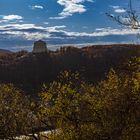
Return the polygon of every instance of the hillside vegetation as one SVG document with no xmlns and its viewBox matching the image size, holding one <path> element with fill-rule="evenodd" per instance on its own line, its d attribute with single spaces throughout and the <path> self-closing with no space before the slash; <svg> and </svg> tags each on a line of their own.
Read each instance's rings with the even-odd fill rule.
<svg viewBox="0 0 140 140">
<path fill-rule="evenodd" d="M 33 95 L 35 96 L 40 89 L 43 83 L 49 83 L 56 79 L 59 73 L 65 70 L 70 70 L 73 72 L 78 72 L 84 79 L 86 81 L 90 83 L 96 83 L 104 79 L 106 74 L 108 73 L 111 68 L 116 69 L 114 70 L 118 71 L 123 68 L 124 63 L 128 62 L 132 56 L 139 56 L 140 54 L 140 46 L 136 45 L 127 45 L 123 44 L 125 45 L 102 45 L 92 46 L 81 48 L 72 47 L 72 46 L 67 47 L 63 47 L 56 51 L 51 51 L 47 53 L 43 53 L 37 54 L 29 53 L 25 51 L 18 52 L 0 56 L 0 82 L 3 83 L 12 83 L 14 84 L 28 93 Z"/>
<path fill-rule="evenodd" d="M 103 80 L 94 84 L 86 82 L 79 73 L 72 73 L 68 71 L 64 71 L 58 76 L 57 80 L 55 80 L 49 84 L 44 83 L 41 89 L 38 93 L 38 100 L 35 100 L 25 95 L 23 91 L 16 87 L 12 84 L 1 84 L 0 87 L 0 139 L 5 139 L 14 140 L 23 134 L 25 139 L 36 140 L 96 140 L 139 140 L 140 136 L 140 76 L 140 57 L 136 57 L 131 58 L 128 62 L 124 64 L 124 69 L 120 69 L 119 72 L 112 69 L 108 72 Z M 48 130 L 53 130 L 48 134 L 40 133 L 43 131 L 47 131 Z"/>
</svg>

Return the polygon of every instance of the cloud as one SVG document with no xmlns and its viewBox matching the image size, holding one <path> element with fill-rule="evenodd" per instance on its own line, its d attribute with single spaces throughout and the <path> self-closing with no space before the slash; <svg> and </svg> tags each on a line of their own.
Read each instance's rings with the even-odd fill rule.
<svg viewBox="0 0 140 140">
<path fill-rule="evenodd" d="M 5 24 L 7 25 L 2 25 L 0 26 L 0 30 L 6 30 L 4 29 L 9 30 L 19 30 L 32 29 L 37 29 L 42 30 L 46 29 L 41 26 L 37 26 L 34 24 Z"/>
<path fill-rule="evenodd" d="M 117 9 L 121 7 L 119 6 L 115 6 L 111 5 L 108 7 L 114 8 L 112 9 Z"/>
<path fill-rule="evenodd" d="M 67 27 L 64 25 L 60 25 L 62 26 L 57 26 L 47 27 L 46 30 L 50 32 L 56 32 L 60 30 L 61 29 L 63 29 Z"/>
<path fill-rule="evenodd" d="M 16 15 L 6 15 L 5 17 L 4 15 L 2 19 L 5 20 L 9 21 L 12 20 L 22 20 L 24 18 L 22 16 Z"/>
<path fill-rule="evenodd" d="M 9 24 L 5 23 L 7 24 L 0 25 L 0 40 L 1 46 L 6 47 L 10 47 L 11 50 L 11 44 L 13 47 L 18 45 L 20 50 L 20 45 L 27 46 L 30 44 L 31 45 L 36 40 L 37 40 L 41 39 L 46 41 L 50 44 L 66 44 L 75 43 L 73 44 L 82 43 L 89 43 L 89 42 L 93 43 L 103 41 L 107 42 L 111 40 L 112 42 L 117 40 L 118 41 L 125 41 L 126 37 L 131 36 L 131 40 L 133 35 L 133 37 L 140 32 L 140 29 L 136 30 L 124 29 L 113 29 L 109 27 L 110 28 L 97 28 L 95 31 L 91 32 L 76 32 L 68 31 L 66 26 L 65 25 L 55 26 L 51 26 L 47 27 L 44 25 L 45 26 L 40 26 L 33 24 L 26 24 L 22 23 L 18 24 Z"/>
<path fill-rule="evenodd" d="M 87 11 L 86 7 L 82 4 L 85 2 L 93 2 L 93 0 L 57 0 L 57 3 L 65 8 L 63 10 L 61 13 L 59 13 L 57 17 L 50 17 L 50 19 L 63 19 L 73 15 L 73 14 L 78 13 L 83 13 Z"/>
<path fill-rule="evenodd" d="M 48 25 L 50 23 L 48 22 L 43 22 L 43 24 Z"/>
<path fill-rule="evenodd" d="M 127 11 L 124 9 L 115 9 L 114 12 L 119 13 L 125 13 Z"/>
<path fill-rule="evenodd" d="M 44 9 L 44 7 L 40 5 L 36 5 L 32 6 L 29 6 L 30 8 L 34 10 L 37 9 Z"/>
<path fill-rule="evenodd" d="M 7 40 L 10 39 L 14 39 L 28 40 L 49 39 L 63 39 L 64 43 L 66 38 L 66 40 L 68 40 L 74 38 L 72 39 L 77 39 L 84 40 L 89 38 L 90 40 L 91 38 L 93 39 L 96 37 L 102 37 L 116 35 L 120 35 L 118 36 L 125 35 L 134 35 L 139 33 L 140 31 L 140 29 L 136 30 L 126 29 L 121 29 L 103 28 L 98 28 L 94 31 L 89 33 L 87 32 L 77 32 L 67 31 L 67 27 L 65 25 L 55 26 L 51 26 L 47 27 L 43 26 L 38 26 L 34 24 L 25 24 L 22 23 L 18 24 L 8 24 L 0 25 L 0 36 L 7 38 Z"/>
<path fill-rule="evenodd" d="M 111 6 L 109 7 L 113 8 L 115 13 L 125 13 L 127 11 L 125 9 L 120 7 L 121 6 Z"/>
<path fill-rule="evenodd" d="M 138 34 L 140 30 L 139 31 L 137 30 L 132 30 L 126 29 L 120 30 L 122 29 L 111 29 L 107 28 L 109 29 L 103 28 L 102 30 L 93 32 L 92 33 L 82 32 L 65 32 L 67 36 L 80 37 L 100 37 L 104 36 L 117 35 L 131 35 Z"/>
<path fill-rule="evenodd" d="M 23 17 L 19 15 L 0 15 L 0 23 L 5 23 L 10 22 L 10 23 L 23 22 Z"/>
<path fill-rule="evenodd" d="M 67 27 L 64 25 L 58 26 L 54 26 L 48 27 L 38 26 L 34 24 L 5 24 L 7 25 L 3 24 L 5 25 L 0 25 L 0 35 L 3 35 L 8 38 L 19 38 L 27 40 L 36 40 L 41 39 L 52 38 L 52 37 L 53 36 L 53 38 L 59 38 L 61 37 L 55 35 L 55 33 L 63 32 L 62 28 L 63 29 Z M 50 34 L 54 34 L 52 35 Z"/>
</svg>

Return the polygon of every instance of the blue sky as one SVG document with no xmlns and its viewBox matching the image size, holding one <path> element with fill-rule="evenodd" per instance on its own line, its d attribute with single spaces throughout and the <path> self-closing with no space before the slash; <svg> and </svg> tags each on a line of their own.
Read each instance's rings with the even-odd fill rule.
<svg viewBox="0 0 140 140">
<path fill-rule="evenodd" d="M 127 28 L 123 28 L 107 17 L 105 13 L 110 12 L 113 14 L 121 14 L 125 13 L 128 5 L 128 0 L 0 0 L 0 49 L 7 49 L 11 50 L 16 51 L 23 49 L 30 50 L 32 49 L 32 45 L 34 41 L 41 39 L 45 40 L 49 45 L 49 49 L 54 49 L 59 44 L 97 44 L 120 43 L 130 43 L 137 42 L 136 34 L 138 33 L 138 30 L 131 30 Z M 140 4 L 137 0 L 135 0 L 133 6 L 137 9 L 136 5 Z"/>
</svg>

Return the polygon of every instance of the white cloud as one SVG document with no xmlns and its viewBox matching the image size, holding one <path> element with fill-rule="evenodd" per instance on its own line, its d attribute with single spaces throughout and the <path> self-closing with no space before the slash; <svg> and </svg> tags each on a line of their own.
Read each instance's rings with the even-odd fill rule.
<svg viewBox="0 0 140 140">
<path fill-rule="evenodd" d="M 55 36 L 51 37 L 51 33 L 56 33 L 63 32 L 62 28 L 66 28 L 66 26 L 65 25 L 57 26 L 46 27 L 38 26 L 34 24 L 6 24 L 8 25 L 4 24 L 6 25 L 0 25 L 0 31 L 1 29 L 0 35 L 8 35 L 8 38 L 22 38 L 28 40 L 36 40 L 46 38 L 62 38 L 58 36 L 59 37 Z"/>
<path fill-rule="evenodd" d="M 48 19 L 63 19 L 67 17 L 57 16 L 59 17 L 51 17 Z"/>
<path fill-rule="evenodd" d="M 109 7 L 113 8 L 115 13 L 125 13 L 127 11 L 125 9 L 120 7 L 121 6 L 111 6 Z"/>
<path fill-rule="evenodd" d="M 0 33 L 4 35 L 8 34 L 10 38 L 22 38 L 28 40 L 36 40 L 45 38 L 49 38 L 50 36 L 49 32 L 48 34 L 44 33 L 37 32 L 33 33 L 18 31 L 6 31 L 2 33 Z"/>
<path fill-rule="evenodd" d="M 40 5 L 35 5 L 33 6 L 29 6 L 30 8 L 34 10 L 35 9 L 44 9 L 44 7 Z"/>
<path fill-rule="evenodd" d="M 50 23 L 48 22 L 42 22 L 46 25 L 48 25 Z"/>
<path fill-rule="evenodd" d="M 0 30 L 11 30 L 9 31 L 14 30 L 22 30 L 33 29 L 45 31 L 51 32 L 52 30 L 52 32 L 55 31 L 65 28 L 67 27 L 65 25 L 57 26 L 50 26 L 48 27 L 38 26 L 34 24 L 24 24 L 20 23 L 22 24 L 12 24 L 0 25 Z"/>
<path fill-rule="evenodd" d="M 109 27 L 110 28 L 98 28 L 93 32 L 87 33 L 89 32 L 77 32 L 67 31 L 65 25 L 57 26 L 50 26 L 48 27 L 38 26 L 34 24 L 25 24 L 21 23 L 19 24 L 8 24 L 0 25 L 0 31 L 1 29 L 0 35 L 4 35 L 8 37 L 9 38 L 19 38 L 27 40 L 31 40 L 46 39 L 52 38 L 63 39 L 73 38 L 92 37 L 100 37 L 114 35 L 131 35 L 138 34 L 140 31 L 140 29 L 136 30 L 126 29 L 113 29 Z"/>
<path fill-rule="evenodd" d="M 91 33 L 83 32 L 70 32 L 64 31 L 67 36 L 80 37 L 98 37 L 102 36 L 117 35 L 129 35 L 138 34 L 140 32 L 140 28 L 139 30 L 123 29 L 119 29 L 105 28 L 98 28 L 100 29 L 96 29 L 96 31 Z"/>
<path fill-rule="evenodd" d="M 114 12 L 119 13 L 125 13 L 127 11 L 124 9 L 115 9 Z"/>
<path fill-rule="evenodd" d="M 0 30 L 6 30 L 4 29 L 11 30 L 16 30 L 14 29 L 20 30 L 33 29 L 34 28 L 35 29 L 44 30 L 45 28 L 41 26 L 37 26 L 34 24 L 5 24 L 7 25 L 2 25 L 0 26 Z"/>
<path fill-rule="evenodd" d="M 60 14 L 59 12 L 59 16 L 55 17 L 50 17 L 50 19 L 63 19 L 69 16 L 71 16 L 76 13 L 83 13 L 87 11 L 87 10 L 83 4 L 85 2 L 93 2 L 93 0 L 57 0 L 57 3 L 65 8 L 63 10 Z"/>
<path fill-rule="evenodd" d="M 111 5 L 108 7 L 114 8 L 112 9 L 117 9 L 121 7 L 119 6 L 115 6 Z"/>
<path fill-rule="evenodd" d="M 60 32 L 60 29 L 63 29 L 67 27 L 64 25 L 60 25 L 62 26 L 58 26 L 46 27 L 46 30 L 49 32 Z"/>
<path fill-rule="evenodd" d="M 5 20 L 9 21 L 12 20 L 22 20 L 24 18 L 22 16 L 18 15 L 5 15 L 7 16 L 3 16 L 2 19 Z"/>
</svg>

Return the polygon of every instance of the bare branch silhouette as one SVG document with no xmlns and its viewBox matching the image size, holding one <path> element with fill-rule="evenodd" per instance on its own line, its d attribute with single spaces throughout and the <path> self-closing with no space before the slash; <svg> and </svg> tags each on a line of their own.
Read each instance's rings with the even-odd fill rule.
<svg viewBox="0 0 140 140">
<path fill-rule="evenodd" d="M 120 15 L 115 15 L 108 13 L 105 14 L 112 19 L 112 20 L 117 22 L 119 24 L 123 26 L 131 27 L 132 29 L 136 29 L 140 28 L 139 17 L 139 15 L 137 11 L 133 9 L 132 0 L 129 0 L 128 8 L 127 9 L 125 13 Z"/>
</svg>

